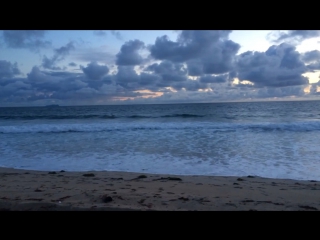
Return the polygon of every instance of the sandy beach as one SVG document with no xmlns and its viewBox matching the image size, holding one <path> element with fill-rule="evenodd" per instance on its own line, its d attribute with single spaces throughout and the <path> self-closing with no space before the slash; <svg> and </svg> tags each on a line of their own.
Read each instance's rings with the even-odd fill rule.
<svg viewBox="0 0 320 240">
<path fill-rule="evenodd" d="M 320 184 L 316 181 L 304 181 L 281 179 L 272 179 L 253 176 L 234 177 L 214 176 L 183 176 L 118 172 L 97 172 L 93 171 L 87 172 L 67 172 L 62 170 L 54 172 L 22 170 L 4 168 L 0 168 L 0 211 L 7 211 L 122 211 L 137 210 L 148 211 L 152 210 L 169 211 L 311 211 L 320 209 Z"/>
</svg>

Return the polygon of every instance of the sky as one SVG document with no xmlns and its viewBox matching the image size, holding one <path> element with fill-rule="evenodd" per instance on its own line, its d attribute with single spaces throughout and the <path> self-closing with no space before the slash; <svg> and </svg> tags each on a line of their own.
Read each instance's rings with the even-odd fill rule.
<svg viewBox="0 0 320 240">
<path fill-rule="evenodd" d="M 246 101 L 320 100 L 320 30 L 170 30 L 0 30 L 0 107 L 13 106 L 41 106 L 51 104 L 70 105 L 146 104 Z"/>
</svg>

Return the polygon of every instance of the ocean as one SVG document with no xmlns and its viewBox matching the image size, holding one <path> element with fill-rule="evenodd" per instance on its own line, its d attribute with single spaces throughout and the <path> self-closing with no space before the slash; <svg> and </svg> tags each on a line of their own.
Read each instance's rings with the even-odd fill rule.
<svg viewBox="0 0 320 240">
<path fill-rule="evenodd" d="M 31 107 L 0 108 L 0 166 L 21 169 L 53 171 L 82 171 L 101 170 L 183 175 L 231 176 L 245 176 L 249 175 L 272 178 L 307 180 L 320 180 L 320 101 L 285 101 L 281 102 L 254 102 L 138 105 Z"/>
</svg>

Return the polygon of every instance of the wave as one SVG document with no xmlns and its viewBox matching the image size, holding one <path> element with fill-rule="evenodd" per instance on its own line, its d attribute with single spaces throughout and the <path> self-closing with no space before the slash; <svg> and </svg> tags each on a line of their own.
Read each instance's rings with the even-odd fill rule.
<svg viewBox="0 0 320 240">
<path fill-rule="evenodd" d="M 164 130 L 203 130 L 207 132 L 213 131 L 255 131 L 259 132 L 274 131 L 291 131 L 295 132 L 318 131 L 320 130 L 320 121 L 307 121 L 305 122 L 272 123 L 267 122 L 261 123 L 228 123 L 206 122 L 196 122 L 162 123 L 158 122 L 148 123 L 110 123 L 112 124 L 104 123 L 68 124 L 33 124 L 35 125 L 28 124 L 16 126 L 0 126 L 0 133 L 4 134 L 13 133 L 56 133 L 79 132 L 94 132 L 117 131 L 141 131 Z"/>
<path fill-rule="evenodd" d="M 165 118 L 169 118 L 173 117 L 182 118 L 187 118 L 192 117 L 190 118 L 199 117 L 204 117 L 204 115 L 187 114 L 186 114 L 174 114 L 170 115 L 165 115 L 160 117 Z"/>
<path fill-rule="evenodd" d="M 44 120 L 75 119 L 107 119 L 126 118 L 140 119 L 147 118 L 187 118 L 204 117 L 204 115 L 186 114 L 177 114 L 165 115 L 157 116 L 135 115 L 125 115 L 121 116 L 109 115 L 87 114 L 89 115 L 39 115 L 11 116 L 5 116 L 7 115 L 1 116 L 0 114 L 0 119 L 7 120 Z"/>
</svg>

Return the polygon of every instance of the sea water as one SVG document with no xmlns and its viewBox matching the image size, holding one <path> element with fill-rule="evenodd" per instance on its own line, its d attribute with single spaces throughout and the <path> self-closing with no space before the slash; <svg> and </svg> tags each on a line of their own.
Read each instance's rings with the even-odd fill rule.
<svg viewBox="0 0 320 240">
<path fill-rule="evenodd" d="M 0 166 L 21 169 L 56 171 L 81 171 L 98 170 L 187 175 L 231 176 L 241 176 L 252 175 L 264 177 L 306 180 L 320 180 L 320 101 L 284 101 L 282 102 L 258 102 L 175 104 L 141 105 L 77 106 L 0 108 Z"/>
</svg>

